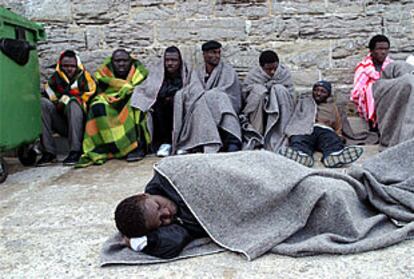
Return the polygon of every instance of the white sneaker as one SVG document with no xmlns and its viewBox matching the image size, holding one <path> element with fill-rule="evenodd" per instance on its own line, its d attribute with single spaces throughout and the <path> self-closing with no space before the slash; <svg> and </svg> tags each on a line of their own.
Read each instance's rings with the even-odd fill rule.
<svg viewBox="0 0 414 279">
<path fill-rule="evenodd" d="M 162 144 L 159 148 L 156 154 L 159 157 L 166 157 L 170 155 L 171 153 L 172 145 L 170 144 Z"/>
<path fill-rule="evenodd" d="M 187 151 L 182 149 L 178 149 L 180 150 L 177 150 L 176 154 L 179 155 L 184 155 L 190 153 Z"/>
</svg>

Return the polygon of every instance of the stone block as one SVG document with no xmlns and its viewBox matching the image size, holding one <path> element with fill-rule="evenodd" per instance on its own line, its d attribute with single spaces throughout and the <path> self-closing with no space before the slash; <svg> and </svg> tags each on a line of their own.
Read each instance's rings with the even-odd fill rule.
<svg viewBox="0 0 414 279">
<path fill-rule="evenodd" d="M 14 0 L 0 0 L 0 6 L 8 9 L 15 13 L 20 15 L 25 16 L 26 12 L 27 0 L 16 1 Z"/>
<path fill-rule="evenodd" d="M 90 24 L 107 24 L 119 21 L 119 20 L 126 19 L 128 15 L 129 5 L 126 1 L 112 0 L 77 0 L 73 2 L 73 12 L 74 18 L 77 23 Z"/>
<path fill-rule="evenodd" d="M 140 7 L 131 9 L 130 13 L 133 21 L 139 23 L 146 23 L 149 21 L 165 21 L 173 19 L 175 19 L 175 11 L 174 7 L 168 6 L 156 5 L 158 6 Z"/>
<path fill-rule="evenodd" d="M 344 38 L 367 37 L 373 33 L 381 33 L 382 27 L 382 17 L 378 15 L 368 16 L 370 17 L 352 14 L 345 14 L 343 15 L 313 16 L 306 15 L 298 18 L 300 31 L 299 34 L 300 38 L 309 39 L 340 39 Z"/>
<path fill-rule="evenodd" d="M 316 81 L 320 79 L 321 74 L 319 70 L 311 70 L 301 69 L 299 70 L 292 70 L 291 72 L 294 85 L 299 88 L 300 87 L 307 89 L 307 91 L 311 91 L 313 85 Z"/>
<path fill-rule="evenodd" d="M 207 18 L 213 14 L 214 12 L 214 1 L 212 0 L 205 1 L 193 0 L 178 0 L 180 1 L 176 1 L 176 14 L 177 18 L 187 19 L 188 18 Z"/>
<path fill-rule="evenodd" d="M 105 47 L 105 28 L 101 26 L 86 26 L 86 48 L 89 49 L 100 49 Z"/>
<path fill-rule="evenodd" d="M 245 40 L 247 36 L 245 32 L 245 20 L 238 18 L 233 19 L 197 20 L 182 20 L 166 21 L 157 23 L 157 38 L 159 42 L 170 41 L 182 42 L 191 41 L 199 42 L 213 39 L 218 40 Z"/>
<path fill-rule="evenodd" d="M 72 19 L 72 15 L 71 8 L 72 10 L 72 5 L 70 0 L 30 0 L 26 2 L 25 13 L 26 16 L 33 20 L 46 21 L 53 21 L 62 22 L 69 21 Z"/>
<path fill-rule="evenodd" d="M 150 6 L 164 5 L 168 4 L 171 5 L 175 4 L 175 1 L 173 0 L 131 0 L 129 1 L 132 8 L 133 7 L 142 6 L 140 7 Z"/>
<path fill-rule="evenodd" d="M 342 68 L 338 69 L 330 69 L 322 70 L 322 73 L 321 78 L 330 82 L 334 85 L 346 85 L 351 86 L 353 85 L 354 69 L 355 68 Z"/>
<path fill-rule="evenodd" d="M 221 17 L 237 17 L 258 18 L 269 15 L 270 11 L 269 12 L 269 7 L 267 1 L 217 1 L 216 6 L 215 15 Z"/>
<path fill-rule="evenodd" d="M 154 29 L 153 25 L 149 24 L 129 22 L 120 22 L 113 25 L 109 25 L 105 30 L 105 44 L 111 48 L 116 48 L 121 47 L 129 49 L 133 47 L 146 47 L 152 44 L 154 40 Z"/>
<path fill-rule="evenodd" d="M 293 18 L 284 18 L 280 16 L 273 16 L 271 17 L 264 18 L 257 20 L 251 20 L 251 27 L 248 33 L 252 41 L 257 41 L 264 42 L 293 40 L 298 39 L 299 35 L 299 24 L 297 20 Z"/>
<path fill-rule="evenodd" d="M 325 5 L 326 9 L 326 12 L 331 13 L 346 13 L 359 14 L 363 14 L 365 11 L 365 5 L 364 0 L 360 1 L 350 0 L 328 0 Z"/>
<path fill-rule="evenodd" d="M 272 15 L 279 15 L 283 14 L 287 15 L 308 14 L 324 14 L 327 10 L 325 4 L 325 0 L 316 0 L 312 1 L 302 0 L 289 1 L 281 0 L 272 0 Z"/>
</svg>

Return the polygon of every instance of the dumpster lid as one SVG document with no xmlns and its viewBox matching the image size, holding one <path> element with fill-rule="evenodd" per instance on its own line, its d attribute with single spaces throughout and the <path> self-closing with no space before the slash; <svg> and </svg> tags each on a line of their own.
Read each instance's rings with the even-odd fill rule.
<svg viewBox="0 0 414 279">
<path fill-rule="evenodd" d="M 35 41 L 44 40 L 46 36 L 45 35 L 44 28 L 42 24 L 31 21 L 22 16 L 19 15 L 3 7 L 0 7 L 0 28 L 3 28 L 2 24 L 3 22 L 30 30 L 35 34 Z"/>
</svg>

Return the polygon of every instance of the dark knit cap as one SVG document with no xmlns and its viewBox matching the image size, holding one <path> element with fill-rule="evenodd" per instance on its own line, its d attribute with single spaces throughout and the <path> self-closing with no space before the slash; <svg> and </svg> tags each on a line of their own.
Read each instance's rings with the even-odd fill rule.
<svg viewBox="0 0 414 279">
<path fill-rule="evenodd" d="M 321 81 L 317 81 L 313 86 L 313 89 L 315 89 L 315 87 L 320 86 L 327 90 L 330 95 L 332 92 L 332 88 L 331 83 L 328 82 L 324 80 L 319 80 Z"/>
<path fill-rule="evenodd" d="M 202 45 L 202 51 L 206 51 L 214 49 L 218 49 L 222 47 L 222 46 L 219 42 L 212 40 L 211 40 L 207 42 Z"/>
</svg>

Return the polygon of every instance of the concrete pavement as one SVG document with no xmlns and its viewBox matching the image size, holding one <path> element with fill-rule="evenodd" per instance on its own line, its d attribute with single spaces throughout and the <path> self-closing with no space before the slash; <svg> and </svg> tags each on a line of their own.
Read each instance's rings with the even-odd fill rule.
<svg viewBox="0 0 414 279">
<path fill-rule="evenodd" d="M 99 254 L 102 244 L 115 230 L 113 219 L 113 212 L 117 202 L 128 195 L 142 190 L 152 174 L 152 165 L 159 159 L 151 155 L 140 162 L 132 163 L 113 159 L 102 166 L 94 166 L 84 169 L 74 169 L 57 165 L 40 168 L 22 168 L 14 158 L 5 158 L 11 166 L 11 173 L 6 182 L 0 185 L 0 278 L 7 278 L 392 278 L 413 278 L 414 266 L 414 240 L 407 241 L 385 249 L 360 254 L 343 256 L 337 255 L 326 255 L 296 258 L 277 255 L 267 255 L 249 263 L 241 256 L 228 252 L 164 264 L 144 266 L 116 266 L 103 268 L 99 268 Z M 366 146 L 366 151 L 358 164 L 377 152 L 377 146 Z"/>
</svg>

